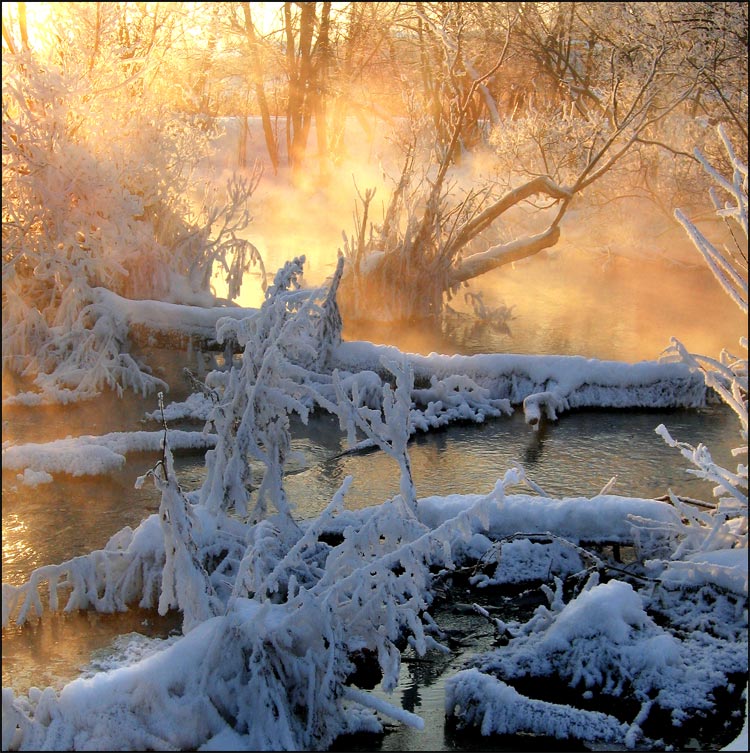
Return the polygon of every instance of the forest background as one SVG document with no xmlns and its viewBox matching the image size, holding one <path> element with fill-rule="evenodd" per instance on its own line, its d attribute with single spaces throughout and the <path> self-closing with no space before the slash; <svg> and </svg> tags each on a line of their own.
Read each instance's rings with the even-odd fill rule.
<svg viewBox="0 0 750 753">
<path fill-rule="evenodd" d="M 121 744 L 154 747 L 153 729 L 173 746 L 190 750 L 207 741 L 256 748 L 323 747 L 350 729 L 376 728 L 367 705 L 415 725 L 418 720 L 350 686 L 354 660 L 364 648 L 375 653 L 387 690 L 396 684 L 404 633 L 421 656 L 434 643 L 427 606 L 433 565 L 450 568 L 453 555 L 480 560 L 495 544 L 471 529 L 486 513 L 469 508 L 429 529 L 413 483 L 407 443 L 419 421 L 479 418 L 510 410 L 510 399 L 493 399 L 465 372 L 415 387 L 413 355 L 375 365 L 378 345 L 341 341 L 341 325 L 362 316 L 403 324 L 447 321 L 463 302 L 477 318 L 502 326 L 511 312 L 498 301 L 486 301 L 467 285 L 488 272 L 536 258 L 570 260 L 578 243 L 605 258 L 610 239 L 619 236 L 617 251 L 649 262 L 663 255 L 659 283 L 687 262 L 673 237 L 687 235 L 730 297 L 747 313 L 747 8 L 740 3 L 60 3 L 3 5 L 3 405 L 35 412 L 38 404 L 82 402 L 105 391 L 161 392 L 167 385 L 132 347 L 140 340 L 181 346 L 183 334 L 226 344 L 222 368 L 190 383 L 216 432 L 202 487 L 186 495 L 176 479 L 167 426 L 159 437 L 162 458 L 137 483 L 152 479 L 161 496 L 159 513 L 114 535 L 103 550 L 35 570 L 24 585 L 3 584 L 3 621 L 44 612 L 37 588 L 44 588 L 52 611 L 66 592 L 68 609 L 120 610 L 129 604 L 182 612 L 184 639 L 177 641 L 174 681 L 158 672 L 134 683 L 132 694 L 116 686 L 129 672 L 106 675 L 112 692 L 77 696 L 80 683 L 19 698 L 3 689 L 3 747 L 53 747 Z M 652 691 L 679 727 L 691 711 L 711 708 L 713 687 L 733 688 L 721 733 L 735 735 L 746 664 L 747 465 L 719 468 L 704 446 L 675 441 L 663 425 L 656 431 L 713 483 L 716 501 L 695 512 L 684 499 L 616 501 L 607 536 L 621 523 L 655 544 L 645 563 L 668 588 L 668 606 L 615 580 L 600 585 L 601 559 L 565 611 L 561 583 L 529 624 L 529 635 L 572 619 L 582 641 L 564 640 L 590 667 L 592 626 L 615 605 L 628 606 L 595 652 L 596 662 L 617 673 L 616 697 L 625 677 L 638 677 L 633 714 L 604 723 L 602 739 L 635 743 L 662 730 Z M 284 485 L 292 413 L 305 420 L 312 400 L 338 416 L 353 442 L 356 428 L 400 464 L 400 493 L 328 540 L 327 524 L 341 512 L 348 479 L 317 520 L 296 521 Z M 746 457 L 748 362 L 723 351 L 718 359 L 693 355 L 674 338 L 665 364 L 604 364 L 616 383 L 592 384 L 582 359 L 522 359 L 495 353 L 493 364 L 552 365 L 558 373 L 531 381 L 532 394 L 513 395 L 534 427 L 571 407 L 573 390 L 592 391 L 609 406 L 632 387 L 628 374 L 657 368 L 684 386 L 680 370 L 718 392 L 739 418 Z M 489 677 L 496 659 L 489 654 L 481 673 L 456 675 L 452 708 L 470 724 L 476 698 L 487 705 L 492 730 L 501 734 L 507 690 Z M 255 210 L 295 229 L 296 246 L 272 233 L 282 255 L 294 256 L 269 283 L 265 260 L 253 240 Z M 309 292 L 302 256 L 315 241 L 325 245 L 330 286 Z M 116 705 L 132 723 L 127 743 L 116 714 L 106 729 L 88 730 L 96 704 Z M 236 139 L 237 152 L 224 173 L 208 175 L 212 147 L 220 138 Z M 514 467 L 478 506 L 507 513 L 505 487 L 524 476 Z M 562 708 L 560 738 L 590 726 L 589 708 Z M 257 279 L 266 301 L 260 309 L 242 308 L 245 283 Z M 318 214 L 342 223 L 335 244 L 319 237 Z M 17 480 L 33 486 L 53 482 L 51 473 L 26 467 Z M 187 658 L 209 632 L 218 651 L 196 662 Z M 523 656 L 527 628 L 516 624 L 503 635 Z M 152 685 L 165 705 L 143 708 L 138 688 Z M 334 356 L 349 352 L 357 374 L 331 371 Z M 675 634 L 666 635 L 645 609 L 668 612 Z M 666 381 L 648 384 L 649 407 L 663 403 Z M 257 163 L 248 159 L 257 124 L 266 156 Z M 580 608 L 593 594 L 606 605 L 586 617 Z M 560 372 L 575 372 L 578 385 L 563 393 Z M 256 488 L 249 453 L 266 466 Z M 635 671 L 628 658 L 645 656 L 651 672 Z M 425 359 L 435 372 L 451 359 L 433 354 Z M 4 424 L 3 468 L 14 452 Z M 624 652 L 612 662 L 609 650 L 625 635 Z M 630 646 L 629 619 L 645 627 Z M 284 189 L 255 204 L 266 184 Z M 360 610 L 363 588 L 378 594 Z M 424 411 L 411 405 L 418 393 L 429 403 Z M 259 659 L 248 666 L 238 655 L 245 650 Z M 565 536 L 592 535 L 587 524 Z M 532 551 L 533 541 L 508 550 Z"/>
</svg>

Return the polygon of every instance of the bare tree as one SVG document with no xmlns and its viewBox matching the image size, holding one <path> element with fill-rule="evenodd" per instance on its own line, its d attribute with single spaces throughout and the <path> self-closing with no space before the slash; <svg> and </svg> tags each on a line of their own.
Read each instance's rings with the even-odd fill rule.
<svg viewBox="0 0 750 753">
<path fill-rule="evenodd" d="M 328 137 L 328 153 L 332 162 L 340 161 L 346 154 L 347 117 L 354 116 L 366 134 L 371 138 L 377 125 L 376 118 L 384 117 L 384 101 L 393 95 L 393 82 L 398 80 L 400 61 L 393 42 L 393 29 L 402 12 L 401 3 L 350 3 L 343 13 L 338 16 L 331 29 L 332 44 L 335 50 L 335 67 L 328 73 L 327 101 L 329 102 L 327 131 Z"/>
<path fill-rule="evenodd" d="M 324 182 L 332 164 L 344 154 L 347 116 L 354 113 L 366 131 L 372 132 L 372 115 L 375 111 L 373 81 L 378 81 L 377 92 L 382 92 L 382 79 L 385 67 L 395 75 L 395 59 L 388 57 L 394 20 L 398 15 L 398 3 L 354 3 L 339 9 L 328 3 L 284 3 L 280 10 L 280 29 L 272 29 L 262 36 L 253 22 L 252 5 L 243 2 L 236 6 L 243 11 L 241 20 L 230 15 L 230 30 L 241 34 L 249 45 L 250 77 L 261 117 L 268 154 L 275 170 L 282 162 L 282 144 L 285 148 L 287 163 L 296 175 L 307 166 L 314 126 L 314 144 L 319 176 Z M 285 121 L 285 142 L 279 142 L 273 121 L 280 118 Z M 275 85 L 278 97 L 274 107 L 268 102 L 267 89 Z M 278 72 L 286 79 L 286 85 L 278 86 Z"/>
<path fill-rule="evenodd" d="M 317 16 L 317 2 L 286 3 L 284 8 L 287 70 L 289 85 L 287 116 L 287 153 L 292 170 L 297 171 L 303 166 L 312 119 L 316 116 L 316 129 L 323 132 L 317 137 L 325 139 L 325 123 L 323 97 L 328 59 L 330 55 L 329 36 L 331 2 L 322 3 L 321 16 Z M 293 12 L 292 5 L 298 5 L 300 9 L 299 15 Z M 325 148 L 321 158 L 325 159 Z"/>
<path fill-rule="evenodd" d="M 416 169 L 416 138 L 409 143 L 403 169 L 381 224 L 371 222 L 372 191 L 361 197 L 353 236 L 346 239 L 344 251 L 351 264 L 342 286 L 342 310 L 351 316 L 356 308 L 393 319 L 430 316 L 442 313 L 444 301 L 471 279 L 554 246 L 560 238 L 561 224 L 576 200 L 602 185 L 609 191 L 621 190 L 613 178 L 620 169 L 632 171 L 646 148 L 659 148 L 651 143 L 660 126 L 675 115 L 685 118 L 685 105 L 696 89 L 696 79 L 675 68 L 679 54 L 672 39 L 641 33 L 641 23 L 623 27 L 635 11 L 629 4 L 616 6 L 622 16 L 616 24 L 604 17 L 602 8 L 588 9 L 573 17 L 568 7 L 527 10 L 535 16 L 507 27 L 505 32 L 514 50 L 522 42 L 536 45 L 540 64 L 559 93 L 546 103 L 538 99 L 527 104 L 523 117 L 501 123 L 496 129 L 501 135 L 513 126 L 518 150 L 511 155 L 513 170 L 493 181 L 460 190 L 451 166 L 477 91 L 505 64 L 505 54 L 484 76 L 474 77 L 467 92 L 450 91 L 453 98 L 450 136 L 439 160 L 419 175 Z M 535 228 L 481 238 L 501 218 L 532 199 L 540 209 Z"/>
<path fill-rule="evenodd" d="M 278 141 L 272 126 L 270 111 L 264 87 L 261 51 L 259 39 L 252 19 L 251 6 L 249 2 L 240 3 L 243 13 L 244 29 L 249 47 L 253 85 L 261 118 L 265 142 L 274 173 L 278 172 L 279 162 L 279 154 Z"/>
<path fill-rule="evenodd" d="M 653 203 L 671 221 L 674 204 L 702 204 L 706 188 L 704 175 L 692 152 L 696 143 L 714 159 L 726 157 L 709 124 L 725 123 L 738 144 L 747 143 L 747 9 L 741 3 L 616 3 L 523 4 L 521 22 L 515 27 L 516 47 L 523 47 L 535 80 L 527 84 L 534 99 L 534 111 L 556 120 L 567 113 L 585 121 L 600 116 L 610 128 L 615 125 L 618 101 L 647 76 L 650 51 L 661 50 L 656 79 L 649 92 L 652 111 L 661 115 L 647 123 L 630 147 L 628 159 L 619 163 L 628 169 L 611 173 L 621 195 L 638 195 Z M 597 185 L 603 203 L 613 200 L 612 186 L 603 181 Z M 547 143 L 538 149 L 545 159 L 555 159 L 554 144 Z M 684 94 L 684 100 L 667 112 L 667 103 Z M 613 73 L 619 77 L 614 89 Z"/>
<path fill-rule="evenodd" d="M 519 17 L 518 9 L 511 3 L 465 3 L 415 2 L 399 4 L 399 13 L 393 20 L 393 35 L 399 50 L 399 74 L 405 95 L 417 102 L 424 112 L 432 130 L 438 161 L 443 150 L 452 143 L 454 161 L 486 139 L 489 127 L 499 122 L 499 109 L 493 89 L 493 76 L 483 76 L 507 51 L 508 33 Z M 461 130 L 456 141 L 452 139 L 453 129 L 462 108 Z M 482 78 L 480 85 L 473 87 L 475 80 Z M 466 95 L 473 86 L 472 97 Z M 492 33 L 487 34 L 488 25 Z"/>
</svg>

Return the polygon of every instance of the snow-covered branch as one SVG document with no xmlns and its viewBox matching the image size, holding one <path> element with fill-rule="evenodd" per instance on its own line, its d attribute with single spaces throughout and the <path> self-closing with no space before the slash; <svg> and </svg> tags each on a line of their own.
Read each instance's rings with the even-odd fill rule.
<svg viewBox="0 0 750 753">
<path fill-rule="evenodd" d="M 401 498 L 408 511 L 413 515 L 416 509 L 416 493 L 413 481 L 407 445 L 411 433 L 409 417 L 413 384 L 413 373 L 405 362 L 384 362 L 384 366 L 396 377 L 396 390 L 392 389 L 388 383 L 383 386 L 382 417 L 379 409 L 373 409 L 359 404 L 358 391 L 355 381 L 351 399 L 343 389 L 338 374 L 334 371 L 334 382 L 338 399 L 341 428 L 347 431 L 350 444 L 354 444 L 355 428 L 361 430 L 367 438 L 396 460 L 400 469 L 400 484 Z"/>
<path fill-rule="evenodd" d="M 690 555 L 718 550 L 748 549 L 748 462 L 738 463 L 735 471 L 728 470 L 714 461 L 707 447 L 701 443 L 696 446 L 674 440 L 662 424 L 656 430 L 668 445 L 677 448 L 694 467 L 688 471 L 714 484 L 713 495 L 719 499 L 716 508 L 706 513 L 687 510 L 670 491 L 672 501 L 684 511 L 686 522 L 682 529 L 682 542 L 673 556 L 674 561 Z M 705 381 L 736 414 L 740 425 L 740 435 L 745 444 L 732 450 L 734 457 L 747 456 L 748 424 L 748 360 L 731 356 L 725 349 L 717 359 L 691 353 L 674 337 L 666 357 L 684 362 L 694 371 L 702 375 Z M 748 310 L 747 266 L 741 269 L 739 259 L 721 253 L 678 209 L 675 213 L 723 289 L 745 314 Z M 742 228 L 747 243 L 747 200 L 748 175 L 747 166 L 739 161 L 724 131 L 720 127 L 719 134 L 725 146 L 733 171 L 731 181 L 722 177 L 696 149 L 698 159 L 721 189 L 729 195 L 729 199 L 723 207 L 714 193 L 712 199 L 718 214 Z M 747 350 L 747 336 L 740 337 L 740 346 Z M 669 571 L 663 576 L 669 579 Z"/>
<path fill-rule="evenodd" d="M 560 226 L 554 226 L 539 234 L 519 239 L 508 243 L 492 246 L 481 252 L 464 257 L 451 271 L 448 280 L 449 286 L 454 287 L 465 281 L 470 280 L 493 269 L 531 256 L 546 248 L 550 248 L 556 244 L 560 236 Z"/>
</svg>

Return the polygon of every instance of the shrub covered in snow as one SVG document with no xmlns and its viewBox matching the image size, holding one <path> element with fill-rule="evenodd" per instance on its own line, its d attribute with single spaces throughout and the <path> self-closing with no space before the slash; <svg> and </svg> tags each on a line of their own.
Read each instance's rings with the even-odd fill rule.
<svg viewBox="0 0 750 753">
<path fill-rule="evenodd" d="M 679 530 L 680 544 L 671 558 L 675 561 L 662 576 L 666 580 L 684 581 L 687 572 L 701 570 L 715 573 L 738 556 L 746 556 L 748 544 L 748 360 L 723 350 L 718 359 L 690 353 L 679 340 L 673 338 L 669 353 L 670 358 L 684 362 L 693 370 L 703 376 L 706 383 L 737 416 L 742 444 L 733 450 L 733 456 L 745 459 L 733 470 L 724 467 L 714 460 L 708 448 L 702 443 L 696 447 L 673 439 L 666 427 L 660 425 L 656 430 L 670 446 L 677 448 L 693 466 L 689 472 L 714 484 L 713 494 L 716 500 L 702 509 L 691 508 L 670 492 L 671 499 L 681 512 L 684 521 Z M 736 155 L 723 129 L 719 127 L 719 134 L 724 144 L 733 172 L 729 179 L 721 175 L 697 149 L 696 156 L 719 188 L 711 190 L 711 196 L 718 215 L 729 225 L 736 247 L 719 250 L 678 210 L 676 215 L 723 289 L 744 313 L 748 313 L 747 254 L 748 222 L 748 168 Z M 738 342 L 747 353 L 748 339 L 744 334 Z M 745 235 L 744 249 L 739 246 L 738 231 Z"/>
<path fill-rule="evenodd" d="M 146 394 L 166 386 L 130 355 L 127 324 L 96 295 L 95 289 L 104 288 L 129 298 L 169 300 L 203 304 L 214 301 L 209 285 L 215 267 L 222 267 L 230 282 L 230 294 L 236 295 L 243 269 L 258 261 L 257 250 L 236 234 L 250 222 L 247 204 L 261 174 L 229 181 L 226 198 L 209 200 L 197 210 L 189 202 L 192 171 L 209 145 L 209 134 L 186 116 L 169 111 L 153 92 L 143 91 L 137 97 L 129 93 L 130 62 L 120 59 L 116 49 L 99 49 L 99 66 L 61 54 L 62 63 L 43 61 L 30 52 L 3 55 L 3 261 L 2 336 L 3 368 L 32 379 L 43 400 L 63 402 L 94 396 L 103 389 L 132 389 Z"/>
<path fill-rule="evenodd" d="M 647 611 L 648 601 L 628 583 L 617 579 L 602 584 L 595 575 L 575 598 L 565 604 L 562 597 L 562 582 L 557 578 L 557 591 L 550 591 L 550 607 L 539 607 L 530 621 L 522 625 L 506 626 L 513 636 L 507 646 L 474 659 L 471 668 L 460 671 L 446 685 L 446 712 L 457 720 L 458 726 L 478 726 L 484 735 L 522 732 L 565 739 L 570 738 L 607 744 L 624 743 L 629 747 L 663 745 L 655 736 L 683 737 L 677 729 L 687 726 L 685 743 L 697 728 L 688 725 L 715 710 L 715 690 L 743 675 L 738 656 L 747 652 L 747 640 L 738 629 L 724 639 L 698 632 L 680 637 L 675 627 L 661 627 Z M 712 611 L 704 605 L 703 614 Z"/>
</svg>

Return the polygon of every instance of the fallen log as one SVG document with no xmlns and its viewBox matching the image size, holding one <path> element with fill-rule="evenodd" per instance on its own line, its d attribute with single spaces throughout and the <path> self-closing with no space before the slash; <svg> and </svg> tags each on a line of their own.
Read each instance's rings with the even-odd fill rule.
<svg viewBox="0 0 750 753">
<path fill-rule="evenodd" d="M 216 339 L 216 324 L 221 318 L 229 316 L 238 319 L 248 318 L 256 315 L 258 308 L 247 308 L 231 305 L 206 307 L 149 300 L 135 300 L 125 298 L 103 288 L 96 288 L 94 292 L 96 300 L 106 306 L 116 318 L 128 327 L 130 343 L 138 347 L 206 351 L 225 351 L 227 346 L 235 352 L 241 352 L 236 343 L 218 343 Z"/>
<path fill-rule="evenodd" d="M 543 419 L 555 420 L 561 412 L 580 408 L 697 408 L 705 406 L 711 395 L 701 374 L 690 369 L 686 364 L 645 361 L 630 363 L 572 356 L 506 354 L 442 355 L 433 353 L 428 356 L 404 353 L 391 346 L 381 346 L 366 342 L 341 342 L 331 353 L 330 368 L 352 373 L 368 370 L 376 372 L 384 379 L 391 378 L 382 361 L 406 359 L 413 371 L 415 387 L 428 387 L 432 380 L 440 380 L 453 375 L 465 375 L 487 391 L 489 399 L 508 399 L 512 405 L 523 405 L 528 424 L 538 426 Z M 224 317 L 240 319 L 256 316 L 258 309 L 233 306 L 203 307 L 146 300 L 130 300 L 98 287 L 94 293 L 129 329 L 131 344 L 151 348 L 180 349 L 195 352 L 224 351 L 226 356 L 241 350 L 235 342 L 219 343 L 216 338 L 216 324 Z"/>
</svg>

